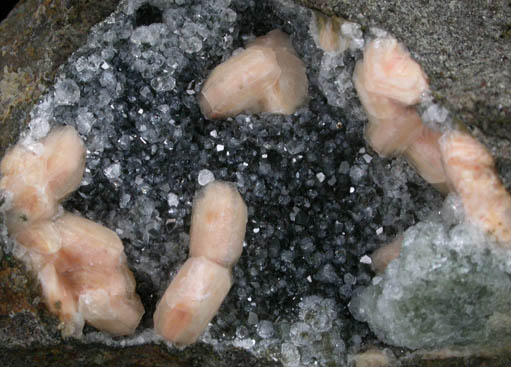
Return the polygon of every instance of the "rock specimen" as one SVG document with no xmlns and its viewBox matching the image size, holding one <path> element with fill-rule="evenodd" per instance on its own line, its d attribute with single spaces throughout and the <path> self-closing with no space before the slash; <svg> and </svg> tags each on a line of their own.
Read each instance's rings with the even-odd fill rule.
<svg viewBox="0 0 511 367">
<path fill-rule="evenodd" d="M 439 133 L 424 125 L 414 106 L 428 89 L 427 79 L 420 66 L 413 60 L 405 49 L 393 38 L 374 39 L 365 49 L 363 61 L 359 61 L 356 66 L 353 77 L 354 84 L 360 99 L 369 119 L 369 123 L 365 129 L 365 137 L 371 147 L 381 156 L 390 156 L 403 154 L 426 181 L 432 184 L 441 191 L 446 192 L 446 179 L 442 167 L 438 145 Z"/>
<path fill-rule="evenodd" d="M 187 229 L 192 194 L 190 187 L 197 185 L 197 174 L 206 168 L 216 178 L 235 181 L 245 200 L 250 203 L 251 226 L 244 249 L 249 256 L 242 256 L 236 270 L 236 280 L 205 338 L 193 348 L 199 358 L 210 358 L 209 350 L 222 350 L 220 360 L 236 349 L 265 358 L 276 359 L 285 366 L 346 365 L 345 354 L 359 351 L 362 344 L 374 340 L 365 323 L 355 322 L 345 307 L 357 285 L 367 283 L 371 274 L 368 266 L 358 262 L 360 254 L 370 251 L 382 236 L 378 230 L 382 226 L 385 234 L 396 233 L 417 221 L 418 211 L 424 216 L 438 207 L 440 197 L 403 167 L 403 160 L 382 160 L 360 152 L 364 146 L 351 80 L 354 58 L 347 54 L 342 57 L 346 79 L 338 80 L 336 70 L 331 64 L 317 62 L 324 56 L 308 33 L 308 10 L 289 10 L 289 2 L 257 1 L 189 1 L 181 5 L 166 1 L 151 2 L 162 14 L 164 23 L 138 25 L 136 17 L 141 1 L 129 1 L 121 4 L 118 12 L 94 29 L 87 43 L 62 68 L 59 77 L 77 83 L 72 95 L 37 108 L 34 115 L 59 124 L 70 122 L 87 140 L 87 170 L 81 187 L 66 205 L 115 228 L 125 243 L 125 250 L 138 276 L 144 279 L 140 295 L 149 303 L 155 293 L 164 294 L 169 268 L 184 263 L 186 237 L 181 234 Z M 312 75 L 318 75 L 320 68 L 329 69 L 335 77 L 325 79 L 323 85 L 311 78 L 310 103 L 290 116 L 268 115 L 237 116 L 238 123 L 207 121 L 200 112 L 193 93 L 197 86 L 192 81 L 202 80 L 205 70 L 213 70 L 213 61 L 235 49 L 245 37 L 261 29 L 261 25 L 280 27 L 299 41 L 295 45 Z M 327 84 L 335 91 L 339 85 L 346 89 L 345 117 L 339 129 L 339 110 L 326 103 L 322 94 Z M 135 338 L 106 339 L 108 344 L 117 346 L 148 341 L 154 334 L 141 328 Z M 86 338 L 102 342 L 105 338 L 94 333 Z M 74 105 L 59 105 L 64 101 L 76 101 Z"/>
<path fill-rule="evenodd" d="M 135 291 L 135 280 L 127 265 L 122 243 L 116 233 L 87 219 L 69 213 L 59 216 L 57 209 L 60 201 L 79 186 L 83 174 L 85 146 L 73 127 L 63 127 L 55 130 L 39 142 L 30 142 L 31 151 L 20 142 L 10 150 L 1 162 L 2 178 L 0 184 L 6 196 L 11 198 L 11 206 L 7 212 L 7 225 L 9 232 L 20 246 L 18 252 L 29 267 L 36 273 L 42 288 L 45 303 L 52 312 L 58 315 L 62 323 L 62 335 L 80 337 L 85 321 L 97 328 L 113 335 L 124 335 L 133 333 L 144 312 L 143 307 Z"/>
<path fill-rule="evenodd" d="M 500 180 L 496 171 L 494 161 L 491 155 L 484 146 L 468 134 L 458 131 L 445 133 L 440 140 L 440 149 L 442 153 L 442 158 L 446 173 L 454 189 L 460 195 L 468 219 L 487 233 L 494 236 L 500 245 L 507 248 L 511 247 L 511 197 Z"/>
<path fill-rule="evenodd" d="M 275 30 L 248 43 L 246 49 L 236 54 L 214 69 L 206 81 L 199 96 L 199 102 L 202 113 L 209 118 L 218 119 L 236 115 L 242 112 L 249 113 L 257 113 L 266 112 L 282 114 L 292 114 L 305 100 L 308 94 L 308 82 L 304 64 L 298 57 L 288 36 L 279 30 Z"/>
<path fill-rule="evenodd" d="M 247 208 L 240 195 L 232 184 L 224 182 L 212 181 L 194 197 L 190 238 L 190 257 L 181 268 L 165 292 L 157 307 L 154 317 L 154 323 L 157 333 L 176 344 L 187 345 L 195 342 L 204 331 L 209 323 L 216 313 L 232 284 L 231 269 L 240 257 L 242 251 L 247 219 Z"/>
<path fill-rule="evenodd" d="M 0 189 L 8 192 L 7 196 L 10 200 L 10 207 L 6 216 L 6 223 L 11 234 L 15 233 L 38 220 L 48 219 L 56 214 L 58 203 L 67 195 L 78 188 L 83 175 L 85 160 L 85 147 L 74 127 L 68 126 L 56 129 L 50 134 L 39 142 L 29 145 L 17 144 L 7 152 L 0 165 L 0 172 L 2 176 L 0 183 Z"/>
</svg>

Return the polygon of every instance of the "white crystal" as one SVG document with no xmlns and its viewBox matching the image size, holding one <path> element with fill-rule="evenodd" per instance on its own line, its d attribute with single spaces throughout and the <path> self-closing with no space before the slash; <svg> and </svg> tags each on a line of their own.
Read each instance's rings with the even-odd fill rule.
<svg viewBox="0 0 511 367">
<path fill-rule="evenodd" d="M 300 354 L 297 348 L 297 347 L 290 343 L 283 343 L 281 347 L 281 349 L 282 361 L 285 366 L 298 366 L 300 363 Z"/>
<path fill-rule="evenodd" d="M 73 80 L 69 79 L 65 79 L 58 82 L 55 86 L 55 102 L 59 105 L 72 105 L 79 101 L 80 97 L 80 90 L 77 84 Z"/>
<path fill-rule="evenodd" d="M 170 91 L 174 89 L 176 85 L 176 80 L 170 75 L 160 75 L 151 80 L 150 84 L 155 91 L 160 92 L 166 91 Z"/>
<path fill-rule="evenodd" d="M 106 168 L 105 167 L 104 173 L 107 178 L 111 180 L 113 180 L 118 179 L 121 173 L 121 167 L 120 163 L 114 163 L 112 164 Z"/>
<path fill-rule="evenodd" d="M 324 174 L 324 173 L 320 172 L 316 174 L 316 177 L 321 184 L 325 179 L 326 177 Z"/>
<path fill-rule="evenodd" d="M 140 26 L 135 29 L 132 34 L 130 38 L 131 42 L 137 44 L 141 44 L 145 43 L 154 46 L 159 40 L 161 35 L 167 33 L 168 29 L 166 25 L 162 23 L 156 23 L 146 26 Z"/>
<path fill-rule="evenodd" d="M 422 119 L 427 123 L 436 123 L 441 124 L 445 122 L 447 118 L 449 113 L 448 110 L 441 106 L 437 104 L 431 104 L 424 112 L 422 115 Z"/>
<path fill-rule="evenodd" d="M 177 195 L 174 193 L 169 193 L 167 196 L 167 202 L 170 208 L 171 207 L 177 207 L 179 203 L 179 199 Z"/>
<path fill-rule="evenodd" d="M 80 134 L 87 135 L 90 131 L 94 122 L 94 115 L 85 109 L 82 110 L 82 112 L 80 108 L 77 118 L 76 122 L 77 128 Z"/>
<path fill-rule="evenodd" d="M 360 263 L 367 264 L 371 264 L 372 262 L 371 258 L 367 255 L 365 255 L 360 259 Z"/>
<path fill-rule="evenodd" d="M 31 120 L 29 124 L 30 132 L 32 138 L 36 140 L 42 138 L 46 136 L 50 130 L 50 125 L 48 119 L 40 117 L 36 117 Z"/>
<path fill-rule="evenodd" d="M 369 154 L 365 154 L 364 153 L 363 158 L 366 162 L 366 163 L 370 163 L 371 162 L 373 158 Z"/>
<path fill-rule="evenodd" d="M 199 172 L 198 177 L 198 183 L 202 186 L 204 186 L 211 182 L 215 179 L 214 174 L 209 170 L 207 169 L 203 169 Z"/>
<path fill-rule="evenodd" d="M 263 320 L 261 321 L 260 321 L 257 328 L 257 332 L 260 337 L 264 339 L 269 338 L 274 334 L 273 324 L 269 321 L 267 320 Z"/>
</svg>

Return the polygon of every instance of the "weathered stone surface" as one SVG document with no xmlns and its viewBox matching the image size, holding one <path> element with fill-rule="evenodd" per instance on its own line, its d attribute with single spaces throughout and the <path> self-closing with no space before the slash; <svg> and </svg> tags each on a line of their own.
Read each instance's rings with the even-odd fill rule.
<svg viewBox="0 0 511 367">
<path fill-rule="evenodd" d="M 84 43 L 87 37 L 87 33 L 91 26 L 102 20 L 113 11 L 119 0 L 89 0 L 85 1 L 71 0 L 21 0 L 5 20 L 0 23 L 0 45 L 1 49 L 0 66 L 0 156 L 4 152 L 8 145 L 15 140 L 23 126 L 28 122 L 28 113 L 33 104 L 43 93 L 48 85 L 52 83 L 57 69 L 68 57 L 73 51 Z"/>
<path fill-rule="evenodd" d="M 48 312 L 40 296 L 40 288 L 34 278 L 30 276 L 21 262 L 12 258 L 11 256 L 4 256 L 0 262 L 0 341 L 1 347 L 26 347 L 33 344 L 44 344 L 49 345 L 58 343 L 60 337 L 57 328 L 58 320 Z M 46 328 L 41 328 L 42 323 L 49 326 Z"/>
<path fill-rule="evenodd" d="M 117 348 L 96 344 L 82 344 L 75 342 L 52 347 L 43 347 L 33 348 L 28 351 L 20 349 L 14 350 L 0 348 L 0 355 L 9 357 L 6 366 L 13 367 L 22 367 L 35 365 L 39 367 L 62 366 L 63 360 L 68 367 L 102 366 L 107 367 L 129 366 L 146 367 L 188 367 L 192 366 L 211 367 L 246 366 L 263 367 L 280 366 L 274 362 L 268 362 L 262 363 L 244 351 L 234 349 L 226 353 L 215 353 L 211 347 L 205 347 L 202 343 L 182 351 L 166 351 L 166 347 L 155 345 L 145 345 L 122 348 Z M 5 361 L 3 356 L 0 360 Z"/>
<path fill-rule="evenodd" d="M 417 2 L 382 0 L 377 1 L 371 0 L 354 1 L 340 0 L 296 0 L 301 4 L 360 23 L 367 28 L 375 26 L 390 32 L 408 47 L 414 57 L 422 66 L 430 79 L 430 85 L 434 96 L 461 120 L 468 124 L 480 127 L 489 135 L 511 138 L 509 126 L 511 122 L 511 41 L 511 4 L 505 0 L 488 2 L 483 0 L 470 1 L 456 0 L 447 2 L 422 0 Z"/>
</svg>

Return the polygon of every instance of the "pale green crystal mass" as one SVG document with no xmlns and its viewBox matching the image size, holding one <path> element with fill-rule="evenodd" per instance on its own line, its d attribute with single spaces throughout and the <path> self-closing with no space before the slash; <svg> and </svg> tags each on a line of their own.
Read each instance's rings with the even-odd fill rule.
<svg viewBox="0 0 511 367">
<path fill-rule="evenodd" d="M 475 344 L 502 345 L 511 341 L 511 254 L 496 248 L 479 232 L 465 223 L 449 228 L 443 223 L 420 223 L 406 231 L 400 256 L 390 263 L 382 277 L 373 278 L 372 284 L 355 295 L 350 304 L 350 309 L 355 318 L 366 322 L 381 340 L 393 345 L 411 348 L 438 347 Z"/>
</svg>

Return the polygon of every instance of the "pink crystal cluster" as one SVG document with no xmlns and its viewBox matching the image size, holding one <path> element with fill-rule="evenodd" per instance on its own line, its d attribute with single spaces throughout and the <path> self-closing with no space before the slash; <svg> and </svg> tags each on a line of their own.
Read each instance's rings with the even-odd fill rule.
<svg viewBox="0 0 511 367">
<path fill-rule="evenodd" d="M 9 233 L 19 243 L 23 261 L 37 274 L 47 307 L 61 319 L 62 335 L 80 337 L 85 322 L 112 335 L 125 335 L 133 333 L 144 313 L 144 309 L 135 290 L 135 279 L 128 267 L 122 243 L 116 233 L 101 225 L 74 214 L 62 212 L 58 204 L 69 194 L 79 187 L 84 172 L 85 147 L 78 134 L 72 127 L 62 127 L 54 130 L 47 136 L 30 149 L 19 143 L 6 154 L 0 165 L 1 174 L 0 187 L 10 199 L 10 207 L 6 213 L 6 221 Z"/>
<path fill-rule="evenodd" d="M 219 181 L 213 181 L 195 195 L 193 204 L 190 237 L 190 257 L 180 269 L 165 292 L 157 307 L 154 317 L 155 330 L 166 339 L 180 345 L 187 345 L 195 342 L 204 331 L 209 323 L 216 313 L 232 285 L 232 268 L 241 256 L 247 221 L 247 208 L 241 196 L 233 184 Z"/>
</svg>

